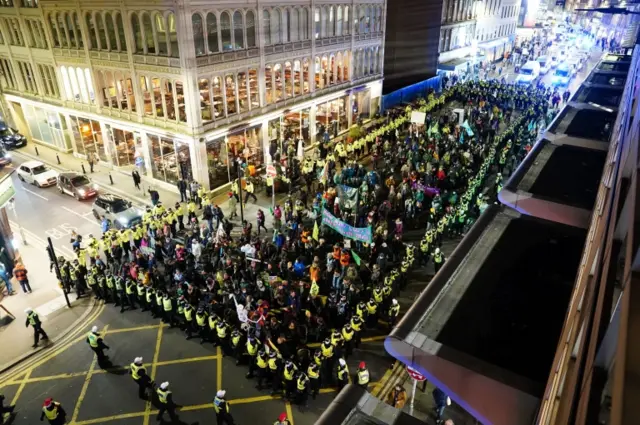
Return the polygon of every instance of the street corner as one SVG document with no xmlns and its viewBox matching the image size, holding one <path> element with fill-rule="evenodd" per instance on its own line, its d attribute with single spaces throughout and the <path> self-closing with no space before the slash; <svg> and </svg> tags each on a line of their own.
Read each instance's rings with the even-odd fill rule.
<svg viewBox="0 0 640 425">
<path fill-rule="evenodd" d="M 15 423 L 20 424 L 34 424 L 39 423 L 40 415 L 42 411 L 42 406 L 45 399 L 50 397 L 61 404 L 67 413 L 68 419 L 72 416 L 76 403 L 82 391 L 86 377 L 84 376 L 77 376 L 65 379 L 54 379 L 42 381 L 25 382 L 20 393 L 15 400 L 18 412 Z"/>
<path fill-rule="evenodd" d="M 87 347 L 83 340 L 77 339 L 76 341 L 57 350 L 46 354 L 42 363 L 33 368 L 31 374 L 31 378 L 37 378 L 68 374 L 74 374 L 80 372 L 84 372 L 89 369 L 94 357 L 94 353 Z M 55 344 L 50 350 L 56 350 Z"/>
<path fill-rule="evenodd" d="M 169 328 L 163 328 L 160 344 L 160 349 L 157 360 L 162 362 L 169 361 L 186 360 L 194 358 L 217 356 L 217 349 L 210 343 L 200 344 L 200 338 L 196 336 L 190 340 L 186 340 L 186 334 L 177 328 Z"/>
<path fill-rule="evenodd" d="M 155 380 L 157 384 L 164 382 L 169 382 L 171 390 L 173 394 L 175 402 L 182 405 L 199 405 L 211 403 L 218 389 L 218 379 L 217 360 L 210 360 L 196 361 L 177 364 L 162 365 L 158 365 L 156 369 Z"/>
<path fill-rule="evenodd" d="M 106 418 L 114 416 L 120 416 L 128 414 L 134 414 L 138 412 L 144 412 L 146 404 L 145 400 L 140 400 L 137 395 L 138 387 L 131 377 L 116 373 L 101 373 L 92 375 L 89 382 L 83 399 L 78 401 L 80 402 L 78 411 L 77 422 L 93 422 L 98 418 L 104 418 L 106 423 Z"/>
<path fill-rule="evenodd" d="M 154 356 L 159 327 L 151 328 L 131 328 L 116 330 L 112 330 L 110 326 L 107 333 L 104 337 L 105 344 L 111 348 L 106 352 L 115 366 L 128 367 L 136 357 L 143 357 L 145 363 L 150 363 Z M 90 350 L 88 344 L 86 349 Z"/>
</svg>

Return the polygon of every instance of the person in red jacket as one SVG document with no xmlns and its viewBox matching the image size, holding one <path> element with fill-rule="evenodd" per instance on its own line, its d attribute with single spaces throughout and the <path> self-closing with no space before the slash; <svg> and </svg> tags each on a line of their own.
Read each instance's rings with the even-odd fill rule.
<svg viewBox="0 0 640 425">
<path fill-rule="evenodd" d="M 28 278 L 27 276 L 28 272 L 24 265 L 20 261 L 16 259 L 14 268 L 13 273 L 20 285 L 24 293 L 32 293 Z"/>
</svg>

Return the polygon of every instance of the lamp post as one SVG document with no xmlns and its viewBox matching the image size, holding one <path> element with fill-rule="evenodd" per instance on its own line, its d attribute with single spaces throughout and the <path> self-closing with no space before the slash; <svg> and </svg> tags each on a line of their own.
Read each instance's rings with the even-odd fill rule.
<svg viewBox="0 0 640 425">
<path fill-rule="evenodd" d="M 245 223 L 244 222 L 243 200 L 243 196 L 242 181 L 243 173 L 241 164 L 242 162 L 240 158 L 236 158 L 236 162 L 238 181 L 238 193 L 239 199 L 241 220 L 241 224 Z"/>
</svg>

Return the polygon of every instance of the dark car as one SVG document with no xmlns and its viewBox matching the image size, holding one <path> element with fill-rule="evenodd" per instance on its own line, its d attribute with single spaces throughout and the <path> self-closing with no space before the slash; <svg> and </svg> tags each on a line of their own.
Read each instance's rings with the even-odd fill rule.
<svg viewBox="0 0 640 425">
<path fill-rule="evenodd" d="M 73 172 L 66 172 L 58 174 L 57 185 L 58 189 L 61 193 L 65 193 L 73 197 L 78 200 L 87 199 L 97 195 L 98 193 L 98 185 L 93 183 L 85 176 L 81 174 Z"/>
<path fill-rule="evenodd" d="M 4 167 L 4 166 L 9 164 L 13 161 L 12 160 L 11 154 L 7 152 L 5 148 L 1 145 L 0 146 L 0 167 Z"/>
<path fill-rule="evenodd" d="M 9 149 L 13 149 L 21 147 L 26 146 L 27 142 L 25 136 L 21 134 L 16 130 L 9 127 L 4 123 L 0 122 L 0 142 L 5 148 Z"/>
<path fill-rule="evenodd" d="M 110 225 L 118 229 L 127 228 L 131 228 L 142 222 L 142 211 L 132 205 L 129 201 L 111 194 L 100 194 L 96 199 L 93 205 L 92 210 L 94 217 L 98 220 L 102 220 L 102 216 L 106 218 Z"/>
</svg>

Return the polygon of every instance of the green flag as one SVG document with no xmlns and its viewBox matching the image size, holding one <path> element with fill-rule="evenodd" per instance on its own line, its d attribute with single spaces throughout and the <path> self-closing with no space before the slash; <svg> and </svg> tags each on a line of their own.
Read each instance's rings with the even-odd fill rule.
<svg viewBox="0 0 640 425">
<path fill-rule="evenodd" d="M 359 267 L 361 263 L 361 259 L 354 250 L 351 250 L 352 256 L 355 262 Z"/>
<path fill-rule="evenodd" d="M 319 241 L 319 227 L 317 221 L 314 222 L 314 227 L 312 235 L 312 238 L 317 241 Z"/>
</svg>

